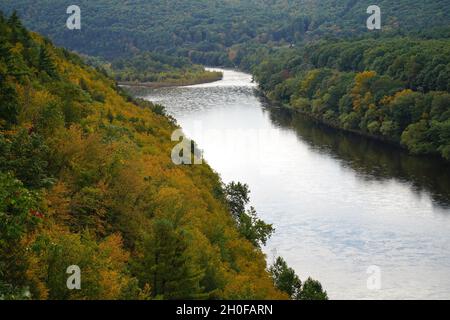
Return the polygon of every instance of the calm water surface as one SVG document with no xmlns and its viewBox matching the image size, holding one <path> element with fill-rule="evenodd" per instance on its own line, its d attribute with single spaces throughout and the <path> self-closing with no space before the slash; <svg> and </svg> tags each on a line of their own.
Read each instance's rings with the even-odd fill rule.
<svg viewBox="0 0 450 320">
<path fill-rule="evenodd" d="M 432 299 L 450 299 L 450 166 L 437 159 L 411 157 L 396 148 L 327 128 L 301 116 L 266 104 L 257 94 L 255 85 L 248 74 L 225 70 L 223 80 L 214 83 L 185 87 L 136 90 L 135 94 L 165 105 L 169 113 L 175 117 L 187 135 L 195 140 L 204 151 L 204 157 L 225 182 L 240 181 L 250 185 L 252 202 L 263 219 L 275 225 L 276 232 L 264 249 L 270 263 L 276 255 L 282 255 L 304 280 L 309 276 L 320 280 L 332 299 L 402 299 L 409 298 Z M 368 289 L 371 266 L 378 266 L 381 277 L 381 289 Z"/>
</svg>

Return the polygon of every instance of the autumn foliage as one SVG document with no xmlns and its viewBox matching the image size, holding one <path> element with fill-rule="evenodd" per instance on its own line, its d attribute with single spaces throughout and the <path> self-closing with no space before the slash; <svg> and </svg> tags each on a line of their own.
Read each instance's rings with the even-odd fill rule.
<svg viewBox="0 0 450 320">
<path fill-rule="evenodd" d="M 120 90 L 113 81 L 82 62 L 79 57 L 65 50 L 56 48 L 47 40 L 26 30 L 14 14 L 8 19 L 0 15 L 0 272 L 0 298 L 65 299 L 146 299 L 213 298 L 270 299 L 288 297 L 275 288 L 267 270 L 264 254 L 241 234 L 229 210 L 220 179 L 207 164 L 192 166 L 174 166 L 170 157 L 173 144 L 169 138 L 176 126 L 157 107 L 149 103 L 141 106 Z M 68 290 L 66 286 L 66 268 L 71 265 L 78 265 L 82 273 L 82 290 Z"/>
</svg>

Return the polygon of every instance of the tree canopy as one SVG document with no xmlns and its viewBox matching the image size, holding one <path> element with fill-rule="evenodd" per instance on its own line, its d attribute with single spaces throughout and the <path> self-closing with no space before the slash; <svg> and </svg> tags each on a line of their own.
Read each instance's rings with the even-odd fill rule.
<svg viewBox="0 0 450 320">
<path fill-rule="evenodd" d="M 335 127 L 403 145 L 413 154 L 438 154 L 449 161 L 450 138 L 448 130 L 450 118 L 450 43 L 446 40 L 418 40 L 402 37 L 391 39 L 341 41 L 335 42 L 325 41 L 309 44 L 297 49 L 287 49 L 256 56 L 258 61 L 249 64 L 264 93 L 271 99 Z"/>
<path fill-rule="evenodd" d="M 84 63 L 80 57 L 64 49 L 57 48 L 48 40 L 26 30 L 15 15 L 8 18 L 0 15 L 0 299 L 189 299 L 198 298 L 221 299 L 284 299 L 289 297 L 274 286 L 262 252 L 256 245 L 259 238 L 246 238 L 231 213 L 220 177 L 206 164 L 191 166 L 175 166 L 170 157 L 174 144 L 169 137 L 177 127 L 160 106 L 133 99 L 120 89 L 112 79 Z M 69 290 L 66 284 L 68 267 L 74 265 L 81 269 L 82 290 Z"/>
<path fill-rule="evenodd" d="M 189 57 L 192 61 L 210 65 L 228 65 L 235 54 L 233 46 L 250 43 L 273 46 L 304 42 L 326 37 L 348 38 L 367 34 L 366 21 L 368 17 L 366 10 L 374 2 L 367 0 L 287 0 L 248 0 L 242 1 L 204 0 L 137 0 L 131 4 L 123 1 L 99 0 L 95 1 L 81 0 L 76 3 L 81 8 L 82 20 L 81 30 L 73 31 L 65 28 L 67 1 L 46 0 L 37 2 L 28 0 L 2 0 L 0 8 L 9 14 L 16 8 L 29 27 L 50 37 L 59 45 L 94 56 L 101 56 L 109 59 L 128 56 L 137 51 L 153 51 Z M 417 0 L 379 0 L 376 4 L 382 8 L 382 34 L 393 35 L 414 34 L 429 37 L 440 37 L 449 34 L 450 9 L 446 0 L 421 1 Z"/>
</svg>

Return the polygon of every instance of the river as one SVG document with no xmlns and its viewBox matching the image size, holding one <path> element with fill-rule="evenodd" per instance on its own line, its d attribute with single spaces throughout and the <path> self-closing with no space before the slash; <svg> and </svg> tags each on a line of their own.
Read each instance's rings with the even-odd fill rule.
<svg viewBox="0 0 450 320">
<path fill-rule="evenodd" d="M 251 190 L 251 203 L 264 220 L 274 225 L 276 232 L 264 248 L 269 264 L 278 255 L 282 255 L 303 281 L 310 276 L 320 281 L 332 299 L 450 299 L 450 166 L 439 159 L 413 157 L 397 148 L 325 127 L 302 116 L 269 104 L 258 96 L 249 74 L 224 69 L 224 79 L 213 83 L 184 87 L 134 90 L 137 95 L 166 106 L 168 112 L 175 117 L 187 135 L 195 140 L 204 152 L 204 158 L 225 182 L 238 181 L 247 183 Z"/>
</svg>

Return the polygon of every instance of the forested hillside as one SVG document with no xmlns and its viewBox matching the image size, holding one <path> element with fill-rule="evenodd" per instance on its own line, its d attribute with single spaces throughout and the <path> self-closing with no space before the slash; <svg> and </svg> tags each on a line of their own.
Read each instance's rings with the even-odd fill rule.
<svg viewBox="0 0 450 320">
<path fill-rule="evenodd" d="M 297 50 L 280 50 L 266 54 L 265 58 L 258 54 L 259 63 L 254 63 L 253 71 L 262 89 L 269 98 L 294 108 L 332 126 L 361 133 L 406 146 L 413 154 L 438 154 L 450 161 L 450 42 L 446 40 L 413 40 L 406 38 L 333 42 L 325 41 L 309 45 Z"/>
<path fill-rule="evenodd" d="M 0 14 L 0 299 L 118 299 L 183 298 L 264 299 L 289 297 L 276 289 L 267 269 L 264 256 L 258 247 L 271 235 L 272 228 L 256 218 L 253 212 L 246 214 L 242 205 L 248 204 L 248 193 L 237 193 L 232 190 L 244 190 L 240 184 L 223 187 L 218 177 L 208 165 L 178 166 L 173 164 L 170 157 L 173 144 L 170 137 L 176 126 L 165 116 L 161 106 L 134 101 L 119 90 L 113 81 L 83 63 L 80 58 L 64 49 L 57 49 L 47 40 L 26 30 L 15 14 L 7 19 Z M 66 269 L 72 265 L 80 266 L 82 278 L 82 290 L 68 290 Z"/>
<path fill-rule="evenodd" d="M 236 66 L 253 72 L 263 91 L 272 99 L 289 105 L 330 125 L 406 146 L 414 154 L 438 154 L 448 159 L 450 155 L 448 114 L 449 74 L 450 8 L 445 0 L 419 1 L 413 0 L 377 1 L 382 11 L 382 31 L 368 32 L 365 22 L 368 16 L 366 10 L 373 2 L 364 0 L 264 0 L 230 1 L 203 0 L 135 1 L 131 4 L 117 1 L 80 1 L 83 22 L 81 30 L 70 31 L 65 26 L 67 1 L 11 1 L 5 0 L 0 7 L 10 12 L 17 8 L 29 26 L 48 35 L 58 43 L 84 53 L 113 60 L 110 74 L 122 81 L 165 82 L 169 84 L 188 84 L 217 79 L 218 75 L 206 74 L 192 65 L 192 61 L 212 65 Z"/>
<path fill-rule="evenodd" d="M 406 147 L 412 154 L 432 154 L 450 160 L 450 7 L 447 0 L 378 0 L 383 19 L 382 31 L 368 32 L 366 26 L 368 0 L 226 0 L 78 1 L 82 17 L 82 30 L 67 30 L 66 25 L 68 0 L 1 0 L 0 6 L 10 17 L 0 16 L 0 299 L 30 298 L 41 299 L 327 299 L 320 285 L 310 278 L 303 284 L 281 258 L 268 270 L 261 248 L 274 229 L 259 219 L 253 208 L 249 209 L 249 189 L 240 183 L 225 186 L 208 165 L 175 166 L 170 157 L 174 142 L 169 138 L 177 126 L 160 105 L 133 99 L 120 89 L 110 75 L 123 82 L 164 82 L 177 85 L 218 79 L 219 74 L 207 73 L 195 63 L 238 67 L 252 72 L 264 94 L 270 99 L 329 125 Z M 66 267 L 80 265 L 83 277 L 83 290 L 66 290 Z M 18 11 L 26 26 L 47 36 L 66 49 L 55 48 L 51 41 L 27 30 L 13 10 Z M 69 50 L 89 55 L 94 69 Z"/>
<path fill-rule="evenodd" d="M 368 16 L 366 12 L 367 6 L 375 4 L 369 0 L 151 0 L 139 0 L 130 2 L 103 0 L 92 1 L 81 0 L 76 3 L 81 8 L 82 24 L 81 30 L 71 31 L 65 27 L 67 17 L 66 8 L 73 3 L 63 0 L 1 0 L 0 9 L 10 14 L 17 9 L 27 26 L 50 37 L 59 45 L 94 56 L 101 56 L 109 59 L 126 56 L 141 51 L 156 51 L 190 57 L 194 62 L 213 65 L 230 65 L 236 52 L 229 49 L 234 46 L 251 43 L 273 46 L 327 37 L 350 37 L 367 35 L 366 20 Z M 423 34 L 429 37 L 440 37 L 449 34 L 450 8 L 447 0 L 432 0 L 428 1 L 412 0 L 380 0 L 375 3 L 382 8 L 382 35 L 405 34 Z"/>
</svg>

